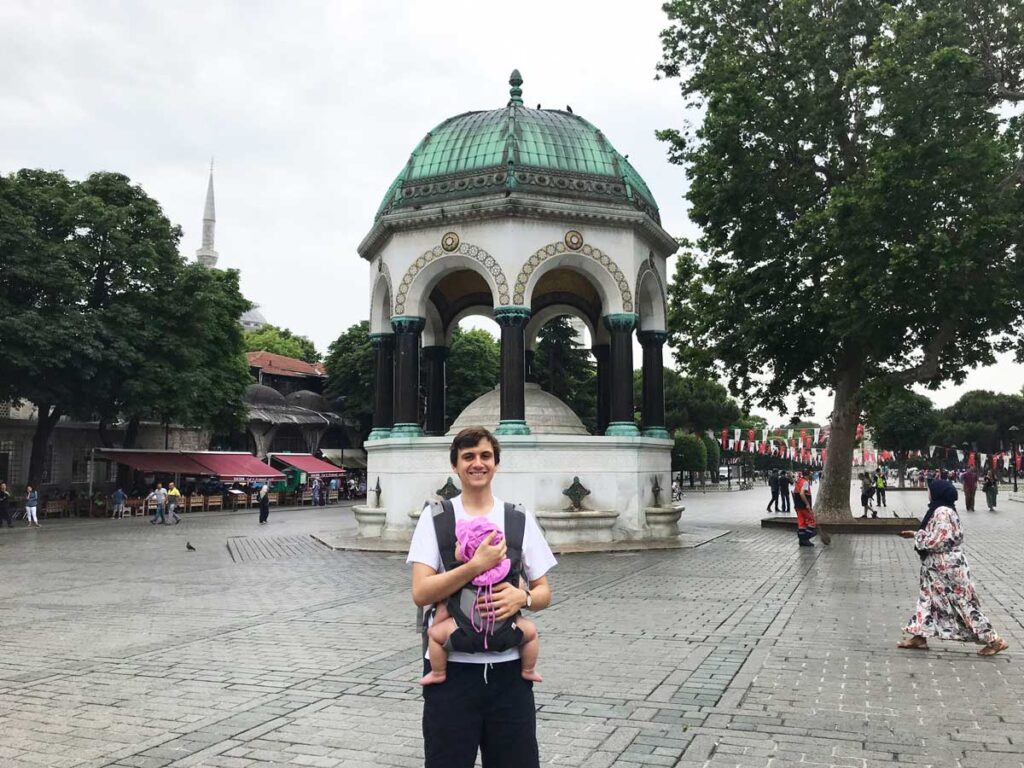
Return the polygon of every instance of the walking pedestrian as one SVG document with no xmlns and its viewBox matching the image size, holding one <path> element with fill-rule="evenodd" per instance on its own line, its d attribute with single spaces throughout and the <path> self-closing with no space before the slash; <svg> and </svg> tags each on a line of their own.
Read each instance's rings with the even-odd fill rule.
<svg viewBox="0 0 1024 768">
<path fill-rule="evenodd" d="M 790 493 L 791 477 L 787 471 L 782 471 L 779 477 L 778 484 L 779 499 L 782 507 L 781 513 L 787 515 L 790 513 Z"/>
<path fill-rule="evenodd" d="M 113 519 L 124 519 L 124 513 L 127 496 L 121 487 L 118 487 L 111 496 L 112 516 Z"/>
<path fill-rule="evenodd" d="M 262 525 L 268 523 L 269 511 L 269 485 L 265 482 L 261 487 L 258 495 L 259 511 L 259 524 Z"/>
<path fill-rule="evenodd" d="M 10 502 L 11 496 L 7 489 L 7 482 L 0 482 L 0 527 L 2 527 L 3 521 L 7 523 L 8 528 L 13 528 L 13 522 L 10 509 Z"/>
<path fill-rule="evenodd" d="M 928 637 L 982 644 L 979 655 L 990 656 L 1006 649 L 1009 644 L 996 634 L 989 619 L 982 611 L 966 557 L 963 551 L 963 528 L 955 507 L 958 495 L 954 486 L 947 480 L 934 480 L 930 483 L 928 509 L 917 530 L 901 530 L 900 536 L 913 539 L 921 560 L 920 589 L 916 610 L 903 631 L 911 636 L 898 643 L 899 648 L 928 650 Z"/>
<path fill-rule="evenodd" d="M 167 497 L 167 492 L 163 487 L 162 483 L 157 483 L 156 487 L 147 498 L 148 501 L 152 501 L 155 505 L 155 511 L 153 516 L 150 521 L 151 524 L 156 524 L 159 517 L 160 524 L 166 524 L 165 512 L 165 508 Z"/>
<path fill-rule="evenodd" d="M 26 521 L 29 526 L 40 527 L 37 517 L 37 511 L 39 499 L 38 491 L 30 485 L 26 487 L 25 503 Z"/>
<path fill-rule="evenodd" d="M 995 511 L 997 505 L 998 487 L 998 477 L 994 466 L 991 466 L 985 476 L 983 483 L 983 491 L 985 495 L 989 512 Z"/>
<path fill-rule="evenodd" d="M 436 514 L 429 505 L 420 516 L 406 561 L 412 565 L 412 593 L 415 604 L 427 608 L 460 593 L 493 626 L 516 630 L 514 620 L 523 609 L 538 611 L 550 605 L 551 593 L 546 574 L 557 563 L 533 514 L 494 497 L 491 484 L 500 461 L 500 446 L 496 438 L 483 427 L 469 427 L 454 437 L 449 458 L 463 490 Z M 449 654 L 443 683 L 424 686 L 423 725 L 425 768 L 472 768 L 479 752 L 484 766 L 516 768 L 539 768 L 533 682 L 523 677 L 519 646 L 514 645 L 506 650 Z M 459 564 L 453 554 L 456 522 L 484 519 L 501 530 L 505 537 L 493 545 L 494 533 L 488 535 L 469 562 Z M 471 581 L 507 559 L 526 579 L 504 580 L 491 587 L 492 594 L 479 596 Z M 439 537 L 453 542 L 453 547 L 442 554 Z M 522 542 L 518 552 L 510 546 L 510 542 Z M 424 674 L 430 672 L 429 661 L 424 661 Z"/>
<path fill-rule="evenodd" d="M 870 502 L 874 487 L 869 474 L 866 472 L 862 472 L 857 475 L 861 485 L 861 503 L 863 511 L 861 518 L 867 518 L 870 510 L 872 517 L 877 518 L 877 512 L 872 506 Z"/>
<path fill-rule="evenodd" d="M 965 500 L 965 506 L 967 511 L 975 511 L 975 499 L 978 482 L 978 477 L 973 467 L 968 467 L 962 477 L 962 482 Z"/>
<path fill-rule="evenodd" d="M 767 511 L 776 513 L 779 512 L 779 478 L 777 469 L 772 469 L 768 477 L 768 484 L 771 494 L 771 499 L 767 507 Z"/>
<path fill-rule="evenodd" d="M 180 523 L 181 519 L 176 510 L 181 503 L 182 495 L 173 481 L 168 484 L 167 499 L 167 511 L 172 520 L 175 525 Z"/>
</svg>

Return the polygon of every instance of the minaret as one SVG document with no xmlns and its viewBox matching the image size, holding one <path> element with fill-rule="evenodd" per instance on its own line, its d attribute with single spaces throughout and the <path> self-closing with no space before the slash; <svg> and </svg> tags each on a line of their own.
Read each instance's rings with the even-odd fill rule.
<svg viewBox="0 0 1024 768">
<path fill-rule="evenodd" d="M 215 212 L 213 176 L 213 162 L 211 158 L 210 172 L 203 219 L 202 244 L 196 253 L 197 261 L 205 267 L 215 267 L 219 256 L 214 248 L 215 225 L 216 221 Z"/>
</svg>

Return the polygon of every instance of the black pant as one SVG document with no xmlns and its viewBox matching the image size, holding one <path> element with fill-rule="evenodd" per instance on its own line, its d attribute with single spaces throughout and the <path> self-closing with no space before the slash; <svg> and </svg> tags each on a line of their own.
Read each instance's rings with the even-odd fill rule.
<svg viewBox="0 0 1024 768">
<path fill-rule="evenodd" d="M 885 494 L 886 492 L 884 488 L 877 488 L 876 490 L 878 502 L 882 507 L 886 506 L 886 498 Z"/>
<path fill-rule="evenodd" d="M 782 513 L 790 513 L 790 495 L 788 490 L 784 490 L 780 489 L 780 497 L 782 504 Z"/>
<path fill-rule="evenodd" d="M 261 503 L 260 506 L 259 522 L 262 523 L 267 521 L 269 514 L 269 504 L 265 505 Z"/>
<path fill-rule="evenodd" d="M 12 515 L 10 510 L 9 505 L 4 505 L 0 510 L 0 525 L 2 525 L 4 521 L 9 527 L 13 527 Z"/>
<path fill-rule="evenodd" d="M 424 686 L 423 734 L 424 738 L 425 768 L 473 768 L 479 747 L 483 768 L 539 768 L 539 754 L 536 736 L 536 712 L 532 683 L 521 678 L 521 661 L 515 660 L 491 665 L 448 662 L 446 683 Z M 425 661 L 424 670 L 429 672 L 429 663 Z"/>
<path fill-rule="evenodd" d="M 778 488 L 771 488 L 771 500 L 768 505 L 767 509 L 770 510 L 774 508 L 775 511 L 779 511 L 779 492 Z"/>
</svg>

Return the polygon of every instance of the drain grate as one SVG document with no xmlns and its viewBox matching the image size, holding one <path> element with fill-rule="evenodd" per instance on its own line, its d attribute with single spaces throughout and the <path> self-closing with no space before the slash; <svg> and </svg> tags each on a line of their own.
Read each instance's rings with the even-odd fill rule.
<svg viewBox="0 0 1024 768">
<path fill-rule="evenodd" d="M 323 554 L 330 552 L 329 548 L 310 536 L 247 537 L 238 536 L 227 539 L 227 548 L 234 562 L 247 562 L 283 559 Z"/>
</svg>

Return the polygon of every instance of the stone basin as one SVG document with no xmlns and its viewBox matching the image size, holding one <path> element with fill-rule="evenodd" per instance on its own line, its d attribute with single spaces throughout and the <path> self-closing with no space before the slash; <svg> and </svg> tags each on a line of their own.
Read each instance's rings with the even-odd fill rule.
<svg viewBox="0 0 1024 768">
<path fill-rule="evenodd" d="M 678 523 L 685 507 L 679 506 L 663 507 L 645 507 L 644 512 L 647 526 L 650 532 L 650 536 L 654 538 L 669 538 L 680 534 Z"/>
<path fill-rule="evenodd" d="M 357 505 L 352 508 L 357 525 L 358 533 L 359 537 L 372 537 L 380 538 L 382 534 L 387 518 L 387 509 L 382 507 L 373 507 Z"/>
<path fill-rule="evenodd" d="M 551 545 L 577 544 L 587 542 L 612 542 L 614 538 L 614 528 L 620 514 L 614 510 L 567 510 L 545 511 L 541 510 L 534 514 L 543 529 L 547 540 Z"/>
</svg>

